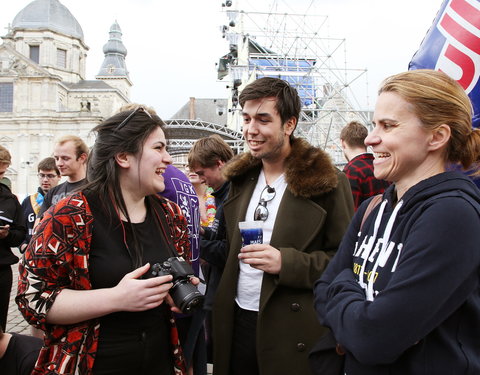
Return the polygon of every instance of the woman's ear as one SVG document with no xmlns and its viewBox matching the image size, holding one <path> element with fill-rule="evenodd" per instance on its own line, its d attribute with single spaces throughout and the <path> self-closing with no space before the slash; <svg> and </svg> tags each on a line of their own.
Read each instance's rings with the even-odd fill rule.
<svg viewBox="0 0 480 375">
<path fill-rule="evenodd" d="M 123 168 L 129 168 L 130 166 L 131 161 L 128 153 L 124 152 L 122 152 L 115 155 L 115 160 L 118 165 Z"/>
<path fill-rule="evenodd" d="M 447 144 L 451 137 L 451 130 L 450 126 L 446 124 L 442 124 L 432 131 L 432 136 L 429 143 L 430 149 L 431 150 L 437 150 L 443 148 Z"/>
</svg>

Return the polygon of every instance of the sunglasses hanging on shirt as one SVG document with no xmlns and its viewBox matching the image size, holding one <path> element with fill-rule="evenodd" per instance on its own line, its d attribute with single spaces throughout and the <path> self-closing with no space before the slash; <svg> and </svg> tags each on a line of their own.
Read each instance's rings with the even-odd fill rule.
<svg viewBox="0 0 480 375">
<path fill-rule="evenodd" d="M 254 215 L 254 220 L 257 221 L 266 221 L 268 217 L 269 213 L 267 206 L 267 202 L 273 200 L 276 194 L 275 190 L 272 186 L 267 185 L 266 186 L 263 190 L 260 196 L 260 199 L 258 205 L 255 210 Z"/>
</svg>

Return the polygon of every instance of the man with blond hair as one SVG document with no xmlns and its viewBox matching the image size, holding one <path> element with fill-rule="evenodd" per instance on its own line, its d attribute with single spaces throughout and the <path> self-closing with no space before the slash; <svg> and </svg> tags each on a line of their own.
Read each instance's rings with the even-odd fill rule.
<svg viewBox="0 0 480 375">
<path fill-rule="evenodd" d="M 40 211 L 38 215 L 40 218 L 47 209 L 65 197 L 78 190 L 81 185 L 85 182 L 86 172 L 86 163 L 88 155 L 88 147 L 80 137 L 73 135 L 67 135 L 58 139 L 54 147 L 53 155 L 57 167 L 61 175 L 67 178 L 67 180 L 53 188 L 46 194 Z"/>
</svg>

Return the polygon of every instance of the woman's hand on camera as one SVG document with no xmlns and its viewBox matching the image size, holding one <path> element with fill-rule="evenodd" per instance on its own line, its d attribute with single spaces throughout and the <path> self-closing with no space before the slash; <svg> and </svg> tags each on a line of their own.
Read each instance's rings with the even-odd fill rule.
<svg viewBox="0 0 480 375">
<path fill-rule="evenodd" d="M 167 303 L 171 299 L 168 293 L 173 284 L 171 283 L 172 279 L 171 275 L 162 276 L 145 279 L 140 279 L 150 268 L 150 264 L 146 264 L 125 275 L 119 283 L 114 289 L 116 294 L 119 305 L 118 311 L 145 311 L 157 307 L 167 299 Z"/>
<path fill-rule="evenodd" d="M 140 279 L 149 269 L 151 265 L 147 264 L 125 275 L 116 287 L 110 288 L 106 288 L 87 290 L 80 290 L 64 289 L 59 293 L 47 314 L 46 321 L 52 324 L 75 324 L 87 320 L 100 317 L 114 312 L 123 311 L 143 311 L 154 308 L 158 306 L 165 301 L 169 290 L 172 286 L 172 276 L 168 275 L 146 279 Z"/>
</svg>

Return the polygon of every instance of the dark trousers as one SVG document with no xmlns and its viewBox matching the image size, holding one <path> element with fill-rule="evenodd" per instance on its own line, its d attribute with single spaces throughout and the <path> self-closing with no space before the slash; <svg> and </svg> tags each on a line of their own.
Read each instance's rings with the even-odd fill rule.
<svg viewBox="0 0 480 375">
<path fill-rule="evenodd" d="M 10 295 L 12 286 L 13 278 L 12 270 L 10 265 L 2 265 L 0 268 L 0 325 L 4 331 L 6 331 L 6 327 Z"/>
<path fill-rule="evenodd" d="M 256 349 L 256 332 L 258 312 L 250 311 L 242 309 L 236 305 L 232 348 L 230 366 L 230 375 L 258 375 L 259 373 Z"/>
<path fill-rule="evenodd" d="M 207 359 L 204 328 L 203 324 L 206 312 L 201 309 L 197 309 L 191 316 L 181 317 L 177 317 L 176 323 L 179 334 L 180 341 L 188 369 L 191 365 L 193 368 L 193 373 L 196 375 L 207 375 Z"/>
<path fill-rule="evenodd" d="M 207 311 L 206 316 L 204 323 L 205 333 L 206 348 L 207 358 L 207 363 L 213 363 L 213 330 L 212 311 L 208 310 L 210 311 Z"/>
<path fill-rule="evenodd" d="M 93 370 L 93 375 L 130 375 L 134 374 L 149 375 L 174 375 L 172 354 L 169 342 L 169 333 L 167 329 L 152 329 L 143 331 L 131 332 L 121 332 L 122 327 L 118 327 L 120 332 L 115 333 L 109 332 L 108 337 L 102 337 L 102 332 L 100 327 L 100 336 L 95 360 Z"/>
</svg>

